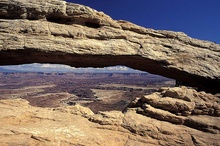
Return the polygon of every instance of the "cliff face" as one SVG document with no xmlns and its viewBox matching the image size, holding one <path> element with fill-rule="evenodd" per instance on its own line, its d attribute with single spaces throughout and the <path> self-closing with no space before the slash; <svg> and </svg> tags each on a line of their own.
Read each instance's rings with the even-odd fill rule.
<svg viewBox="0 0 220 146">
<path fill-rule="evenodd" d="M 172 145 L 219 146 L 220 128 L 219 118 L 220 114 L 219 98 L 203 92 L 196 92 L 195 90 L 184 87 L 177 87 L 173 88 L 162 88 L 159 92 L 143 97 L 132 102 L 128 108 L 123 113 L 119 111 L 101 112 L 95 114 L 87 108 L 78 105 L 54 108 L 43 108 L 30 106 L 26 100 L 18 99 L 0 100 L 0 107 L 1 111 L 0 120 L 0 145 L 48 145 L 52 146 L 59 145 L 86 145 L 90 146 L 94 145 L 117 146 L 125 145 L 124 146 L 136 145 L 141 146 L 152 145 Z"/>
<path fill-rule="evenodd" d="M 137 69 L 157 74 L 176 79 L 184 84 L 198 87 L 199 89 L 206 90 L 210 92 L 218 92 L 218 86 L 220 82 L 220 45 L 211 42 L 194 39 L 189 37 L 185 34 L 180 32 L 164 31 L 159 31 L 151 29 L 147 29 L 136 25 L 126 21 L 121 21 L 112 20 L 109 16 L 85 6 L 69 3 L 59 0 L 43 0 L 39 1 L 35 0 L 14 0 L 10 1 L 4 0 L 0 2 L 0 65 L 4 65 L 30 63 L 36 62 L 41 63 L 54 63 L 65 64 L 77 67 L 101 67 L 113 65 L 125 65 Z"/>
</svg>

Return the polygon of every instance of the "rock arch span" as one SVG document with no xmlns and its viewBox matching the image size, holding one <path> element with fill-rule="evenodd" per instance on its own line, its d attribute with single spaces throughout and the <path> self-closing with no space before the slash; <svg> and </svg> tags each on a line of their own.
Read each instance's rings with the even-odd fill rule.
<svg viewBox="0 0 220 146">
<path fill-rule="evenodd" d="M 51 1 L 47 0 L 43 0 L 43 2 L 33 1 L 24 2 L 21 0 L 7 1 L 0 2 L 0 34 L 0 65 L 12 65 L 28 63 L 53 63 L 64 64 L 76 67 L 101 67 L 117 65 L 124 65 L 129 67 L 175 79 L 186 85 L 198 87 L 199 89 L 211 92 L 219 92 L 218 86 L 220 83 L 220 45 L 211 42 L 194 39 L 189 37 L 185 34 L 180 32 L 164 31 L 158 31 L 141 27 L 126 21 L 119 21 L 113 20 L 108 16 L 103 13 L 81 5 L 68 3 L 58 0 Z"/>
</svg>

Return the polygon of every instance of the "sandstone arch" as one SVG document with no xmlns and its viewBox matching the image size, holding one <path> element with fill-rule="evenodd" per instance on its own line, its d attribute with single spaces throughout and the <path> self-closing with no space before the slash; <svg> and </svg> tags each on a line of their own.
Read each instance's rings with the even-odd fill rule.
<svg viewBox="0 0 220 146">
<path fill-rule="evenodd" d="M 220 45 L 211 42 L 194 39 L 189 37 L 185 34 L 180 32 L 164 31 L 158 31 L 141 27 L 126 21 L 117 21 L 113 20 L 108 16 L 103 13 L 82 5 L 66 3 L 65 1 L 56 0 L 52 1 L 46 0 L 39 1 L 28 0 L 24 2 L 23 0 L 16 0 L 12 1 L 0 1 L 0 65 L 6 65 L 30 63 L 54 63 L 65 64 L 77 67 L 101 67 L 113 65 L 124 65 L 129 67 L 172 78 L 180 81 L 186 85 L 199 87 L 197 88 L 211 92 L 219 92 L 218 87 L 220 83 Z"/>
</svg>

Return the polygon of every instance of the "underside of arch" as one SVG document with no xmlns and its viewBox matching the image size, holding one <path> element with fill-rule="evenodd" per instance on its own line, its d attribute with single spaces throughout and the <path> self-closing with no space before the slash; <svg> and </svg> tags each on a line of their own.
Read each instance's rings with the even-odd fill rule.
<svg viewBox="0 0 220 146">
<path fill-rule="evenodd" d="M 194 39 L 181 32 L 148 29 L 123 20 L 116 21 L 102 12 L 99 12 L 83 5 L 68 3 L 64 1 L 56 0 L 52 1 L 44 0 L 41 3 L 36 0 L 29 1 L 17 0 L 0 2 L 0 65 L 15 65 L 29 63 L 49 63 L 64 64 L 76 67 L 103 67 L 117 65 L 124 65 L 129 67 L 175 79 L 185 85 L 196 87 L 200 90 L 216 93 L 219 92 L 220 78 L 220 45 L 211 42 Z"/>
<path fill-rule="evenodd" d="M 124 65 L 134 69 L 136 69 L 147 72 L 160 75 L 177 80 L 179 82 L 183 85 L 185 85 L 198 88 L 199 90 L 203 90 L 214 93 L 218 93 L 218 86 L 219 82 L 215 80 L 206 79 L 199 76 L 189 74 L 189 73 L 178 70 L 174 68 L 168 68 L 161 63 L 162 62 L 157 62 L 153 60 L 147 59 L 137 55 L 117 55 L 119 56 L 113 55 L 97 55 L 85 54 L 83 55 L 71 54 L 60 52 L 43 52 L 35 50 L 27 51 L 29 50 L 16 50 L 14 51 L 1 51 L 0 56 L 1 60 L 0 65 L 15 65 L 33 63 L 43 63 L 62 64 L 69 65 L 75 67 L 103 67 L 119 65 Z"/>
</svg>

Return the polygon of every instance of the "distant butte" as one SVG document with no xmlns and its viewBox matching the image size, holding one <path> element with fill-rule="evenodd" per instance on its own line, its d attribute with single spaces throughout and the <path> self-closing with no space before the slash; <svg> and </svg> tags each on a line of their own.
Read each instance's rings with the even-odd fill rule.
<svg viewBox="0 0 220 146">
<path fill-rule="evenodd" d="M 70 3 L 59 0 L 40 0 L 14 0 L 12 1 L 0 1 L 0 65 L 14 65 L 28 63 L 54 63 L 65 64 L 77 67 L 102 67 L 114 65 L 124 65 L 129 67 L 175 79 L 186 85 L 197 87 L 201 90 L 215 93 L 219 92 L 220 76 L 220 45 L 211 42 L 194 39 L 181 32 L 176 32 L 160 30 L 160 31 L 141 27 L 126 21 L 121 20 L 117 21 L 103 13 L 82 5 Z"/>
</svg>

